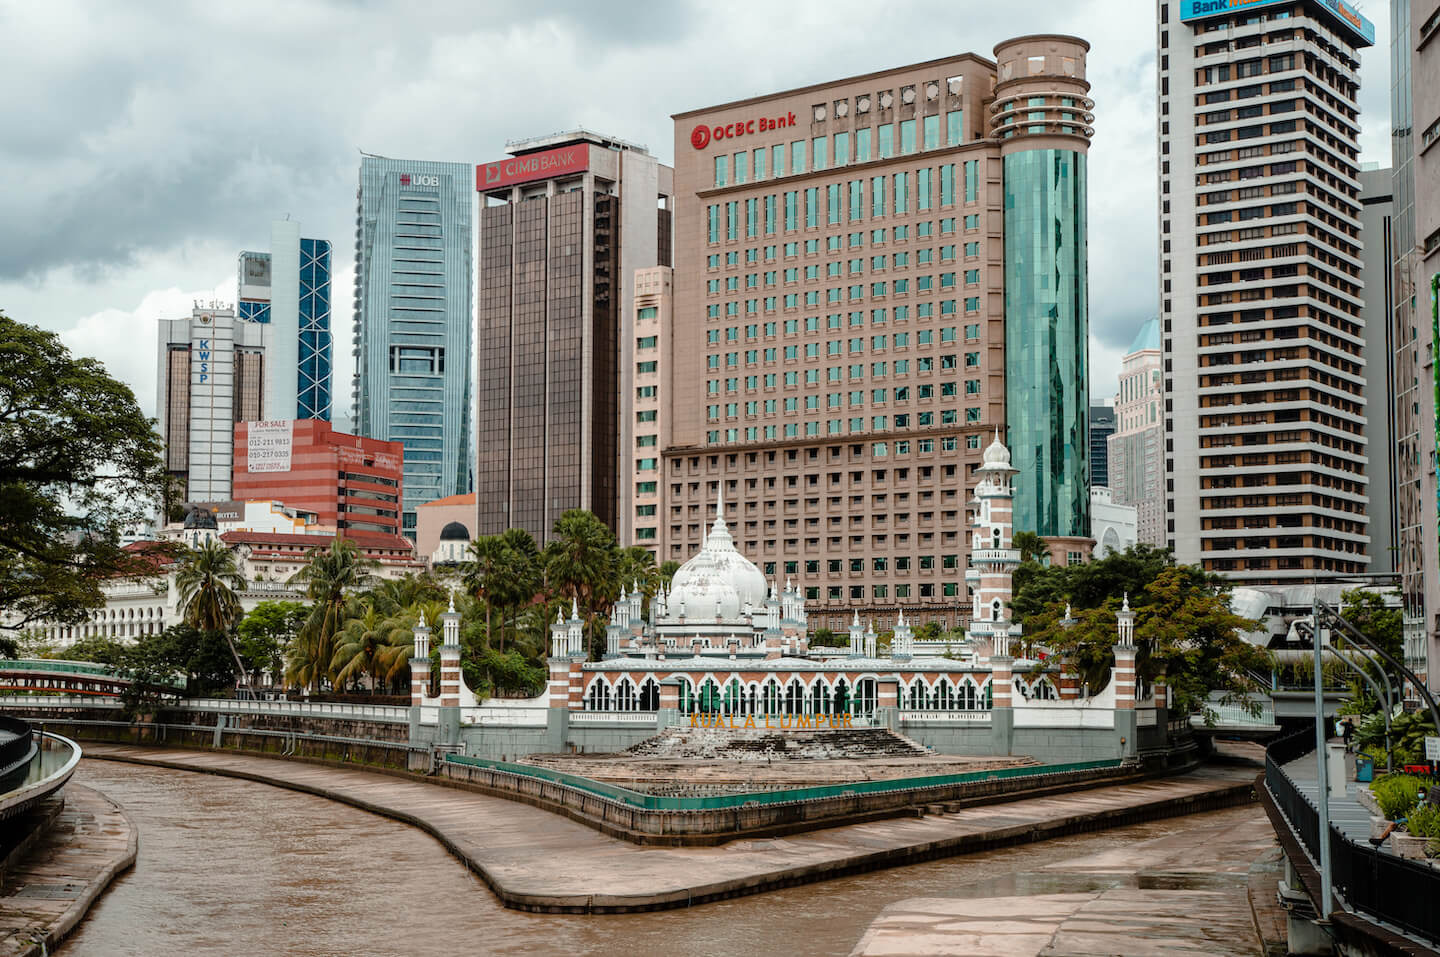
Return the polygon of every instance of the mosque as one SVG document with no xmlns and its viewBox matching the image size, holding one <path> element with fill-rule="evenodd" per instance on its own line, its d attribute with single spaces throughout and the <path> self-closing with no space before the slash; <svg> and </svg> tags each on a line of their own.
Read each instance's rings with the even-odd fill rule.
<svg viewBox="0 0 1440 957">
<path fill-rule="evenodd" d="M 1012 695 L 1037 701 L 1079 697 L 1075 681 L 1050 664 L 1011 655 L 1023 647 L 1021 625 L 1008 619 L 1012 574 L 1021 559 L 1012 542 L 1012 478 L 1017 472 L 998 434 L 984 454 L 974 495 L 970 569 L 965 572 L 974 607 L 966 638 L 944 657 L 916 655 L 911 625 L 900 616 L 887 649 L 879 646 L 874 629 L 852 619 L 847 650 L 810 648 L 802 586 L 768 582 L 757 566 L 737 551 L 720 501 L 702 548 L 675 573 L 668 588 L 654 597 L 647 619 L 639 587 L 625 591 L 610 613 L 603 660 L 587 662 L 582 622 L 574 608 L 568 620 L 562 614 L 551 626 L 549 706 L 575 711 L 620 713 L 674 708 L 684 715 L 759 716 L 845 716 L 863 721 L 885 707 L 919 712 L 980 713 L 1009 705 Z"/>
</svg>

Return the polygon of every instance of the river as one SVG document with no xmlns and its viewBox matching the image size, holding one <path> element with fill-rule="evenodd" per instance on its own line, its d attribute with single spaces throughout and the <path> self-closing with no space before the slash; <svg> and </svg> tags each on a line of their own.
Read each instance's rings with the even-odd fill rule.
<svg viewBox="0 0 1440 957">
<path fill-rule="evenodd" d="M 1224 859 L 1214 835 L 1264 828 L 1264 814 L 1255 806 L 1156 822 L 884 871 L 674 911 L 612 916 L 539 915 L 507 910 L 435 840 L 412 827 L 316 797 L 243 780 L 85 759 L 74 780 L 102 791 L 129 811 L 141 830 L 137 866 L 117 881 L 60 951 L 65 957 L 111 957 L 191 954 L 398 955 L 454 955 L 458 953 L 681 955 L 782 953 L 788 956 L 847 954 L 886 904 L 913 897 L 976 897 L 1063 892 L 1136 883 L 1133 873 L 1045 870 L 1062 862 L 1095 856 L 1126 856 L 1137 842 L 1150 841 Z M 1246 861 L 1220 860 L 1232 870 Z"/>
</svg>

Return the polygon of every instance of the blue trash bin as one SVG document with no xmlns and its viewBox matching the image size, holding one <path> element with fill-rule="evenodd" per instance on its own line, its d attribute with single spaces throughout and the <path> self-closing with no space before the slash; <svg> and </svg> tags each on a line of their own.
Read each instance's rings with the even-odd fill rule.
<svg viewBox="0 0 1440 957">
<path fill-rule="evenodd" d="M 1373 781 L 1374 775 L 1374 760 L 1368 756 L 1362 755 L 1357 755 L 1355 761 L 1355 780 L 1358 782 L 1369 782 Z"/>
</svg>

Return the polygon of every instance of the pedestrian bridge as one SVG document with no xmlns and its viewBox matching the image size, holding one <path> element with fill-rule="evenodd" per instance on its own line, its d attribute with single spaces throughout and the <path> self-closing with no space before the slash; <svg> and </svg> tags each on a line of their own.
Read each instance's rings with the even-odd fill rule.
<svg viewBox="0 0 1440 957">
<path fill-rule="evenodd" d="M 123 670 L 92 662 L 45 659 L 19 659 L 15 660 L 0 660 L 0 694 L 13 693 L 27 693 L 102 696 L 119 697 L 132 684 L 132 680 Z M 184 689 L 184 680 L 176 677 L 162 682 L 166 687 L 179 691 Z"/>
<path fill-rule="evenodd" d="M 1272 736 L 1280 730 L 1276 720 L 1276 708 L 1270 697 L 1262 694 L 1249 696 L 1255 710 L 1242 703 L 1225 704 L 1212 700 L 1209 705 L 1214 714 L 1212 724 L 1207 724 L 1203 715 L 1191 715 L 1192 730 L 1201 733 L 1217 734 L 1232 738 L 1253 738 L 1264 739 Z"/>
</svg>

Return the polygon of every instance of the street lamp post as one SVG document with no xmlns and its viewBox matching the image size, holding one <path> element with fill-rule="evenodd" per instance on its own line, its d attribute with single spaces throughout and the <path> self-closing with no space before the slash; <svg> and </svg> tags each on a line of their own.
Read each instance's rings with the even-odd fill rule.
<svg viewBox="0 0 1440 957">
<path fill-rule="evenodd" d="M 1319 822 L 1319 849 L 1321 869 L 1321 898 L 1317 905 L 1318 916 L 1322 921 L 1327 920 L 1331 909 L 1331 859 L 1329 833 L 1329 789 L 1326 748 L 1327 740 L 1322 681 L 1322 631 L 1319 624 L 1319 610 L 1318 585 L 1312 592 L 1312 638 L 1314 669 L 1314 696 L 1317 773 L 1317 798 Z"/>
</svg>

